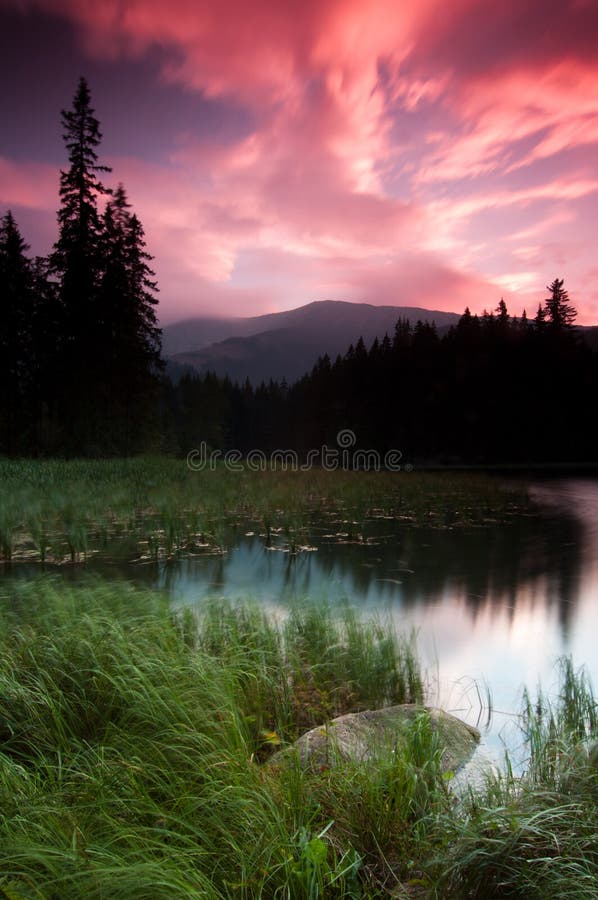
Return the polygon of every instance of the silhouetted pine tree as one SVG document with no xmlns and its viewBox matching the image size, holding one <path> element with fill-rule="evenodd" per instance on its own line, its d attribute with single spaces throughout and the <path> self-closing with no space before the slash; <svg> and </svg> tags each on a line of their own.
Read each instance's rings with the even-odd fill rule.
<svg viewBox="0 0 598 900">
<path fill-rule="evenodd" d="M 394 350 L 400 352 L 405 350 L 410 346 L 412 333 L 409 320 L 405 318 L 399 318 L 395 326 L 395 330 L 392 345 Z"/>
<path fill-rule="evenodd" d="M 551 295 L 545 299 L 545 312 L 548 323 L 551 329 L 561 331 L 571 328 L 577 315 L 575 308 L 569 302 L 568 292 L 563 288 L 564 280 L 556 278 L 547 288 Z"/>
<path fill-rule="evenodd" d="M 102 374 L 100 379 L 102 412 L 113 451 L 129 453 L 142 448 L 152 438 L 148 432 L 158 423 L 152 423 L 152 410 L 155 406 L 159 374 L 163 367 L 161 356 L 161 334 L 155 312 L 157 287 L 150 267 L 151 257 L 145 250 L 144 232 L 139 219 L 131 213 L 125 190 L 121 183 L 107 205 L 103 219 L 102 251 L 104 268 L 99 291 L 99 332 L 100 338 L 99 357 L 102 361 Z"/>
<path fill-rule="evenodd" d="M 546 312 L 544 307 L 539 303 L 536 315 L 534 319 L 534 327 L 537 332 L 541 332 L 546 325 Z"/>
<path fill-rule="evenodd" d="M 463 314 L 459 320 L 456 327 L 457 335 L 462 343 L 466 343 L 470 342 L 474 343 L 479 339 L 480 327 L 480 322 L 478 316 L 471 314 L 469 307 L 466 307 Z"/>
<path fill-rule="evenodd" d="M 502 296 L 495 311 L 498 313 L 498 317 L 501 322 L 505 323 L 509 321 L 509 316 L 507 306 Z"/>
<path fill-rule="evenodd" d="M 31 368 L 34 378 L 34 395 L 32 399 L 32 408 L 35 425 L 35 432 L 32 452 L 39 454 L 54 453 L 60 446 L 59 398 L 62 385 L 59 379 L 57 357 L 61 350 L 63 318 L 57 283 L 51 277 L 51 267 L 48 258 L 37 256 L 33 263 L 33 287 L 35 299 L 31 324 L 33 358 L 31 362 Z"/>
<path fill-rule="evenodd" d="M 28 246 L 21 235 L 10 210 L 0 221 L 0 451 L 9 453 L 22 452 L 27 442 L 26 432 L 31 428 L 30 407 L 34 381 L 32 320 L 35 301 L 33 267 L 27 256 Z"/>
<path fill-rule="evenodd" d="M 110 171 L 109 167 L 98 164 L 97 148 L 101 141 L 100 127 L 90 103 L 90 93 L 86 80 L 81 78 L 70 110 L 62 111 L 63 134 L 70 165 L 60 176 L 60 192 L 61 206 L 58 213 L 59 235 L 51 257 L 51 269 L 58 280 L 62 317 L 62 344 L 59 357 L 62 363 L 59 378 L 61 382 L 66 444 L 69 450 L 90 451 L 101 438 L 102 424 L 95 415 L 94 394 L 102 377 L 101 360 L 101 311 L 99 307 L 99 291 L 102 269 L 102 225 L 97 203 L 99 197 L 111 193 L 99 180 L 99 173 Z"/>
</svg>

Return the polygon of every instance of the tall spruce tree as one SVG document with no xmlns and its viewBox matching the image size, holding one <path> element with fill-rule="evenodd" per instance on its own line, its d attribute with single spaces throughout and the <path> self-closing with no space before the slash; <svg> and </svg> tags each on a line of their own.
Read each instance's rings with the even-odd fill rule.
<svg viewBox="0 0 598 900">
<path fill-rule="evenodd" d="M 51 452 L 56 449 L 55 442 L 56 423 L 54 409 L 57 386 L 54 380 L 54 373 L 56 368 L 58 329 L 58 310 L 56 286 L 49 277 L 47 258 L 37 257 L 32 262 L 27 255 L 29 248 L 22 236 L 10 210 L 0 221 L 0 452 L 25 455 Z"/>
<path fill-rule="evenodd" d="M 575 308 L 569 302 L 569 296 L 567 290 L 564 289 L 564 280 L 556 278 L 547 288 L 551 295 L 545 299 L 545 311 L 549 326 L 556 331 L 561 331 L 571 328 L 577 315 Z"/>
<path fill-rule="evenodd" d="M 31 402 L 34 393 L 35 369 L 33 324 L 35 303 L 34 274 L 32 264 L 27 255 L 28 248 L 11 213 L 9 210 L 0 221 L 0 451 L 9 453 L 24 452 L 31 438 L 32 421 Z"/>
<path fill-rule="evenodd" d="M 158 376 L 163 366 L 161 359 L 161 334 L 155 314 L 157 288 L 150 265 L 151 257 L 145 249 L 144 231 L 137 216 L 132 214 L 124 187 L 120 184 L 106 207 L 103 219 L 103 245 L 104 267 L 100 295 L 102 322 L 102 351 L 105 395 L 104 402 L 110 421 L 108 429 L 115 448 L 120 452 L 132 452 L 149 439 L 147 431 L 151 424 L 151 409 L 155 406 Z"/>
<path fill-rule="evenodd" d="M 509 324 L 510 318 L 508 311 L 507 306 L 502 296 L 495 310 L 497 314 L 497 321 L 500 328 L 503 331 L 507 329 Z"/>
<path fill-rule="evenodd" d="M 98 207 L 98 198 L 111 192 L 100 182 L 99 173 L 110 171 L 109 167 L 98 164 L 97 149 L 101 141 L 101 132 L 91 104 L 90 90 L 85 79 L 81 78 L 70 110 L 62 111 L 63 135 L 70 165 L 60 176 L 60 193 L 61 205 L 58 213 L 59 235 L 51 257 L 52 272 L 58 280 L 62 319 L 61 325 L 62 341 L 60 357 L 62 363 L 58 376 L 63 404 L 62 415 L 65 431 L 65 448 L 74 451 L 89 451 L 100 436 L 101 428 L 94 415 L 94 396 L 97 385 L 102 376 L 101 361 L 101 311 L 99 307 L 99 291 L 102 267 L 102 225 Z"/>
<path fill-rule="evenodd" d="M 60 422 L 58 416 L 60 408 L 59 400 L 63 382 L 59 378 L 60 371 L 57 362 L 57 355 L 61 352 L 63 319 L 57 283 L 52 278 L 49 258 L 37 256 L 32 265 L 33 277 L 34 305 L 31 326 L 34 382 L 35 388 L 32 407 L 35 424 L 34 443 L 32 449 L 35 453 L 53 453 L 60 449 Z"/>
<path fill-rule="evenodd" d="M 546 318 L 547 316 L 545 308 L 539 303 L 536 315 L 534 319 L 534 327 L 536 331 L 541 333 L 546 327 Z"/>
</svg>

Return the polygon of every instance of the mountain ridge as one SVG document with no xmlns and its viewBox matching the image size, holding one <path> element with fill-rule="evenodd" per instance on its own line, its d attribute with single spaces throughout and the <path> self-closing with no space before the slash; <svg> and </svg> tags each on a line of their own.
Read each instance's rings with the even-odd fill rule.
<svg viewBox="0 0 598 900">
<path fill-rule="evenodd" d="M 392 336 L 397 320 L 404 317 L 414 324 L 419 320 L 433 322 L 442 330 L 459 320 L 460 314 L 409 306 L 381 306 L 343 301 L 313 301 L 306 305 L 287 311 L 242 319 L 222 320 L 212 317 L 189 319 L 164 327 L 164 354 L 179 366 L 189 366 L 201 373 L 211 371 L 236 381 L 250 380 L 254 383 L 271 379 L 294 381 L 311 369 L 319 356 L 344 354 L 351 343 L 356 343 L 361 336 L 367 345 L 387 333 Z"/>
</svg>

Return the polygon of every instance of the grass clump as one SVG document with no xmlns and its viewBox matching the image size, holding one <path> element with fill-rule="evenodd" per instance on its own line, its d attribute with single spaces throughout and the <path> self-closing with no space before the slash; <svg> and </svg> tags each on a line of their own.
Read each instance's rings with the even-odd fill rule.
<svg viewBox="0 0 598 900">
<path fill-rule="evenodd" d="M 269 744 L 295 740 L 302 732 L 342 713 L 422 700 L 422 684 L 418 665 L 411 641 L 399 640 L 393 632 L 374 622 L 364 624 L 349 607 L 335 614 L 327 605 L 298 607 L 279 625 L 266 612 L 251 606 L 236 606 L 218 601 L 206 605 L 201 615 L 197 638 L 199 648 L 222 663 L 229 664 L 241 673 L 238 684 L 242 696 L 240 701 L 260 757 L 260 735 Z"/>
<path fill-rule="evenodd" d="M 445 898 L 595 898 L 598 881 L 597 707 L 587 678 L 564 661 L 558 700 L 525 698 L 521 727 L 530 753 L 526 773 L 518 779 L 509 768 L 457 802 L 441 769 L 443 747 L 424 710 L 400 745 L 377 748 L 374 761 L 319 767 L 265 765 L 270 755 L 307 729 L 341 713 L 422 698 L 421 679 L 411 645 L 376 623 L 363 623 L 347 611 L 337 619 L 327 607 L 298 609 L 279 622 L 256 607 L 209 604 L 198 611 L 172 610 L 160 595 L 100 580 L 69 588 L 56 577 L 5 587 L 0 597 L 0 897 L 37 898 L 320 898 L 412 897 Z"/>
<path fill-rule="evenodd" d="M 280 745 L 292 740 L 309 720 L 315 724 L 327 714 L 357 708 L 374 700 L 384 703 L 420 690 L 410 647 L 396 640 L 393 656 L 378 631 L 365 625 L 361 663 L 365 668 L 381 644 L 380 657 L 398 670 L 382 679 L 377 697 L 355 685 L 350 691 L 339 689 L 349 670 L 347 662 L 333 666 L 334 646 L 341 660 L 355 651 L 356 622 L 335 622 L 328 612 L 297 611 L 288 623 L 276 626 L 255 608 L 209 607 L 200 615 L 173 613 L 159 597 L 122 585 L 95 582 L 69 590 L 56 578 L 14 586 L 0 601 L 0 895 L 26 897 L 267 897 L 358 896 L 360 857 L 351 847 L 337 848 L 327 836 L 330 824 L 318 800 L 299 805 L 280 801 L 288 786 L 257 763 Z M 304 638 L 317 632 L 327 664 L 312 676 L 313 706 L 306 712 L 293 694 L 314 659 Z M 299 793 L 309 793 L 304 782 Z"/>
<path fill-rule="evenodd" d="M 525 693 L 521 726 L 529 753 L 526 772 L 518 779 L 507 766 L 506 773 L 489 777 L 485 791 L 470 795 L 464 806 L 462 817 L 446 819 L 447 853 L 441 864 L 440 895 L 491 899 L 507 897 L 532 899 L 589 900 L 598 896 L 598 709 L 589 680 L 583 670 L 576 672 L 570 659 L 560 661 L 560 690 L 556 701 L 551 701 L 540 692 L 535 700 Z"/>
<path fill-rule="evenodd" d="M 453 803 L 441 763 L 444 748 L 437 731 L 432 728 L 429 715 L 424 711 L 415 718 L 413 728 L 406 733 L 405 740 L 395 746 L 378 748 L 369 766 L 355 763 L 333 768 L 321 780 L 318 795 L 323 807 L 334 822 L 331 828 L 331 840 L 340 851 L 350 847 L 361 859 L 361 879 L 365 896 L 419 896 L 424 891 L 427 897 L 433 895 L 435 874 L 428 862 L 437 851 L 440 834 L 439 822 L 451 814 Z"/>
</svg>

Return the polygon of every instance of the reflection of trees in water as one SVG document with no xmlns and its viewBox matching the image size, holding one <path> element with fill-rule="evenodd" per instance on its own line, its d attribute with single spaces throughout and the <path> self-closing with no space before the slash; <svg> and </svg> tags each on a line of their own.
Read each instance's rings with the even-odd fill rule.
<svg viewBox="0 0 598 900">
<path fill-rule="evenodd" d="M 239 537 L 237 546 L 227 554 L 140 565 L 96 560 L 82 566 L 61 566 L 59 572 L 69 580 L 95 572 L 112 578 L 130 580 L 147 588 L 161 586 L 172 596 L 198 600 L 207 593 L 259 599 L 324 598 L 345 594 L 384 603 L 398 601 L 406 608 L 437 601 L 450 592 L 464 598 L 473 615 L 487 602 L 514 609 L 525 588 L 543 590 L 547 605 L 557 605 L 561 627 L 566 636 L 575 608 L 586 554 L 592 553 L 592 543 L 586 544 L 583 524 L 574 517 L 555 512 L 547 515 L 514 517 L 511 523 L 485 527 L 428 528 L 386 520 L 366 523 L 365 535 L 375 537 L 376 543 L 344 543 L 323 538 L 321 530 L 312 537 L 319 550 L 294 555 L 264 548 L 262 539 Z"/>
<path fill-rule="evenodd" d="M 566 629 L 575 606 L 584 559 L 583 525 L 575 518 L 562 515 L 557 517 L 524 516 L 514 519 L 511 524 L 476 528 L 433 529 L 410 526 L 397 528 L 392 536 L 385 536 L 377 546 L 338 544 L 321 546 L 318 563 L 330 579 L 350 580 L 355 591 L 364 595 L 374 590 L 382 597 L 400 594 L 401 602 L 407 607 L 438 600 L 449 588 L 463 596 L 474 613 L 486 601 L 514 607 L 522 588 L 548 582 L 547 603 L 558 603 L 561 625 Z M 400 586 L 381 582 L 382 577 L 400 580 Z"/>
<path fill-rule="evenodd" d="M 341 590 L 340 585 L 346 585 L 348 593 L 366 596 L 375 594 L 383 601 L 399 600 L 407 607 L 438 600 L 448 589 L 464 597 L 473 613 L 485 602 L 515 607 L 522 588 L 548 583 L 546 602 L 558 605 L 561 624 L 566 631 L 575 606 L 584 557 L 583 525 L 571 516 L 520 516 L 511 522 L 490 527 L 441 529 L 426 528 L 386 521 L 373 529 L 379 533 L 376 544 L 343 543 L 315 536 L 318 551 L 296 555 L 264 549 L 259 538 L 243 539 L 229 555 L 183 560 L 163 566 L 161 584 L 173 594 L 184 584 L 187 597 L 193 593 L 193 585 L 197 584 L 197 598 L 208 588 L 214 593 L 234 591 L 235 582 L 239 584 L 239 597 L 246 593 L 259 599 L 262 594 L 319 598 Z M 134 578 L 148 585 L 156 584 L 156 567 L 135 567 Z M 243 592 L 242 584 L 251 586 Z"/>
<path fill-rule="evenodd" d="M 549 579 L 547 592 L 549 604 L 556 604 L 558 608 L 559 620 L 565 638 L 567 638 L 579 594 L 579 590 L 582 580 L 584 559 L 587 559 L 588 548 L 584 548 L 583 533 L 583 528 L 579 526 L 582 533 L 578 540 L 565 541 L 555 547 L 551 559 L 552 564 L 548 572 Z"/>
<path fill-rule="evenodd" d="M 183 587 L 186 597 L 199 597 L 206 592 L 284 600 L 292 597 L 317 599 L 345 594 L 386 602 L 399 600 L 406 608 L 437 601 L 448 592 L 464 597 L 473 615 L 487 602 L 513 609 L 525 588 L 544 590 L 547 604 L 557 604 L 562 628 L 566 633 L 576 602 L 584 558 L 583 526 L 574 517 L 560 516 L 520 516 L 507 525 L 499 524 L 493 527 L 437 529 L 387 522 L 374 528 L 378 532 L 377 543 L 343 543 L 315 536 L 318 551 L 294 555 L 265 549 L 259 538 L 245 539 L 228 555 L 197 560 L 183 560 L 165 568 L 162 584 L 174 594 Z"/>
<path fill-rule="evenodd" d="M 558 603 L 560 623 L 567 638 L 573 610 L 577 601 L 580 589 L 587 572 L 591 571 L 598 556 L 598 483 L 595 478 L 556 480 L 548 478 L 531 486 L 531 498 L 548 510 L 553 522 L 560 526 L 563 522 L 577 524 L 578 532 L 559 528 L 557 536 L 548 552 L 552 555 L 551 579 L 548 588 L 550 602 Z"/>
</svg>

